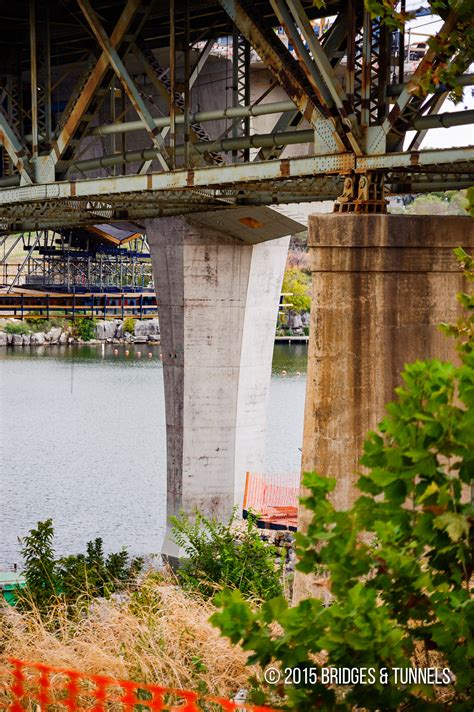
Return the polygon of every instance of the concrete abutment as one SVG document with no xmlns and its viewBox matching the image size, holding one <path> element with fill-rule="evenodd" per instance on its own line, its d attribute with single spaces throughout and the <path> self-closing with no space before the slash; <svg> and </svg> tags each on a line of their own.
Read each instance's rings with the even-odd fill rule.
<svg viewBox="0 0 474 712">
<path fill-rule="evenodd" d="M 147 221 L 147 233 L 151 252 L 160 319 L 165 391 L 167 446 L 167 516 L 183 511 L 190 513 L 197 509 L 205 515 L 225 519 L 230 516 L 234 503 L 241 507 L 246 470 L 262 472 L 264 463 L 266 411 L 277 313 L 289 237 L 251 245 L 214 229 L 200 226 L 189 218 L 175 217 Z M 163 552 L 172 558 L 179 553 L 167 533 Z"/>
<path fill-rule="evenodd" d="M 424 358 L 456 359 L 455 342 L 439 332 L 438 323 L 456 321 L 460 310 L 455 294 L 465 288 L 463 276 L 453 251 L 459 245 L 472 252 L 474 245 L 474 221 L 470 217 L 326 214 L 310 216 L 308 236 L 312 276 L 312 306 L 302 460 L 302 472 L 315 471 L 338 480 L 333 500 L 338 509 L 347 509 L 358 495 L 355 485 L 358 463 L 366 435 L 383 417 L 385 404 L 393 399 L 405 363 Z M 298 574 L 295 583 L 295 596 L 297 600 L 315 590 L 310 578 Z M 304 530 L 310 521 L 310 512 L 301 508 L 299 515 L 299 528 Z"/>
</svg>

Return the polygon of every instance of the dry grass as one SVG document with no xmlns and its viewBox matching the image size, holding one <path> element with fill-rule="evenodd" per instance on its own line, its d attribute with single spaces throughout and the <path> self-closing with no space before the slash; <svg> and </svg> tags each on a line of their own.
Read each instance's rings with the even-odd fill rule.
<svg viewBox="0 0 474 712">
<path fill-rule="evenodd" d="M 217 694 L 229 697 L 241 687 L 247 687 L 251 669 L 245 665 L 247 656 L 239 647 L 230 645 L 208 621 L 214 609 L 211 603 L 192 596 L 170 582 L 158 581 L 150 576 L 133 596 L 127 601 L 107 600 L 95 602 L 89 612 L 74 620 L 66 616 L 64 608 L 58 606 L 46 622 L 35 612 L 22 612 L 7 607 L 0 612 L 0 667 L 10 657 L 78 670 L 91 674 L 105 674 L 113 677 L 188 689 L 203 689 L 204 684 L 209 694 Z"/>
</svg>

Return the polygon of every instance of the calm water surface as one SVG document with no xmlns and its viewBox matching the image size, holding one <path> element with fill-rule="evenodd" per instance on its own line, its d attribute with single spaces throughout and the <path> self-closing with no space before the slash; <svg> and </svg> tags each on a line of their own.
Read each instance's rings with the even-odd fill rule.
<svg viewBox="0 0 474 712">
<path fill-rule="evenodd" d="M 38 521 L 51 517 L 55 525 L 57 555 L 83 551 L 87 541 L 98 536 L 103 537 L 106 550 L 117 550 L 124 546 L 133 554 L 159 552 L 164 532 L 166 501 L 166 460 L 163 373 L 158 347 L 147 347 L 154 358 L 137 360 L 132 346 L 127 359 L 121 346 L 117 357 L 113 353 L 114 346 L 83 346 L 0 350 L 0 416 L 3 435 L 0 488 L 0 568 L 10 567 L 14 562 L 20 563 L 18 536 L 24 536 Z M 299 472 L 302 433 L 307 346 L 277 344 L 275 348 L 268 415 L 266 470 L 273 473 Z"/>
</svg>

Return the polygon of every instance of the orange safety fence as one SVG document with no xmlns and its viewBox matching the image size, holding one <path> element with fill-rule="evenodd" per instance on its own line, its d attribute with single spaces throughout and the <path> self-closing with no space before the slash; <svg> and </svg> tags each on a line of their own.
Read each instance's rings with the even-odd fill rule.
<svg viewBox="0 0 474 712">
<path fill-rule="evenodd" d="M 263 475 L 247 472 L 244 496 L 243 513 L 246 518 L 250 510 L 257 515 L 259 523 L 268 528 L 297 530 L 297 522 L 298 501 L 300 494 L 300 479 L 299 474 L 289 475 Z"/>
<path fill-rule="evenodd" d="M 87 674 L 72 670 L 58 668 L 39 663 L 33 663 L 10 659 L 8 667 L 0 669 L 0 709 L 15 712 L 37 711 L 46 712 L 74 711 L 103 712 L 114 709 L 123 712 L 211 712 L 231 712 L 238 710 L 253 712 L 278 712 L 267 707 L 235 702 L 215 696 L 203 696 L 193 691 L 169 688 L 156 685 L 114 679 L 108 676 Z"/>
</svg>

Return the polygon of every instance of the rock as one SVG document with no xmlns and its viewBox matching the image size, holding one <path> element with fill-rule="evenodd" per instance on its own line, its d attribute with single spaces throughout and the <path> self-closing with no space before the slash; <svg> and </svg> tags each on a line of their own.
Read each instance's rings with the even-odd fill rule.
<svg viewBox="0 0 474 712">
<path fill-rule="evenodd" d="M 115 339 L 119 339 L 123 338 L 123 322 L 119 321 L 117 324 L 115 332 Z"/>
<path fill-rule="evenodd" d="M 12 337 L 13 337 L 12 342 L 13 346 L 23 346 L 23 335 L 19 334 L 13 334 Z"/>
<path fill-rule="evenodd" d="M 46 342 L 47 341 L 53 343 L 58 343 L 62 331 L 61 327 L 52 327 L 45 335 Z"/>
<path fill-rule="evenodd" d="M 103 320 L 96 323 L 96 338 L 102 341 L 107 339 L 111 339 L 115 336 L 115 332 L 117 328 L 118 320 L 114 320 L 110 321 Z"/>
<path fill-rule="evenodd" d="M 66 344 L 68 340 L 68 335 L 66 332 L 62 332 L 59 338 L 59 343 L 62 344 Z"/>
<path fill-rule="evenodd" d="M 5 346 L 7 345 L 8 341 L 7 335 L 4 331 L 0 332 L 0 347 Z"/>
<path fill-rule="evenodd" d="M 147 342 L 148 338 L 146 335 L 142 335 L 144 336 L 135 336 L 133 340 L 135 344 L 143 344 Z"/>
<path fill-rule="evenodd" d="M 290 329 L 302 329 L 303 325 L 302 318 L 300 314 L 295 314 L 294 312 L 290 312 L 288 318 L 288 325 Z"/>
<path fill-rule="evenodd" d="M 29 333 L 25 334 L 24 333 L 22 341 L 24 346 L 29 346 L 31 342 L 31 334 Z"/>
<path fill-rule="evenodd" d="M 74 343 L 74 338 L 70 336 L 68 339 L 68 344 L 70 345 Z"/>
<path fill-rule="evenodd" d="M 8 345 L 12 345 L 13 343 L 13 334 L 9 333 L 7 335 L 7 343 Z"/>
<path fill-rule="evenodd" d="M 158 337 L 160 334 L 159 319 L 149 319 L 151 320 L 141 321 L 137 320 L 135 323 L 134 333 L 136 337 L 142 337 L 144 336 L 148 338 L 150 336 Z"/>
<path fill-rule="evenodd" d="M 39 332 L 35 333 L 31 333 L 31 339 L 30 343 L 33 345 L 43 345 L 45 342 L 45 336 L 44 332 Z"/>
<path fill-rule="evenodd" d="M 304 327 L 309 327 L 310 325 L 310 313 L 308 312 L 303 312 L 301 316 L 302 323 Z"/>
</svg>

